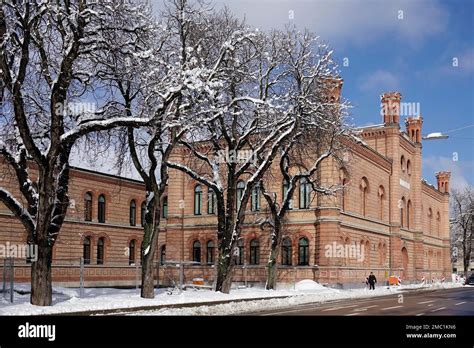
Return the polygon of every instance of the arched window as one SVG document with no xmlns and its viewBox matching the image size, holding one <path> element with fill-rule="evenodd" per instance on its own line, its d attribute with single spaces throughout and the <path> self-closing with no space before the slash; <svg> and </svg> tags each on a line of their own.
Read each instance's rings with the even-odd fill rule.
<svg viewBox="0 0 474 348">
<path fill-rule="evenodd" d="M 209 187 L 208 192 L 207 209 L 207 213 L 210 214 L 215 214 L 216 198 L 215 192 L 211 189 Z"/>
<path fill-rule="evenodd" d="M 379 200 L 379 219 L 382 220 L 384 219 L 384 203 L 385 195 L 384 188 L 381 184 L 381 186 L 379 186 L 378 196 Z"/>
<path fill-rule="evenodd" d="M 259 264 L 259 256 L 260 258 L 259 251 L 259 241 L 255 239 L 250 242 L 250 264 L 253 265 Z"/>
<path fill-rule="evenodd" d="M 424 213 L 424 207 L 425 206 L 421 205 L 421 217 L 420 221 L 422 228 L 423 231 L 425 228 L 424 224 L 425 220 Z"/>
<path fill-rule="evenodd" d="M 346 192 L 347 186 L 346 188 L 347 183 L 347 179 L 344 178 L 342 181 L 341 199 L 341 207 L 342 211 L 345 211 L 346 209 L 346 204 L 347 206 L 346 199 Z"/>
<path fill-rule="evenodd" d="M 163 199 L 162 206 L 162 216 L 163 218 L 167 218 L 168 216 L 168 198 L 166 195 Z"/>
<path fill-rule="evenodd" d="M 202 190 L 201 185 L 196 185 L 194 191 L 194 215 L 201 215 L 202 203 Z"/>
<path fill-rule="evenodd" d="M 290 238 L 284 238 L 282 242 L 282 265 L 292 265 L 292 246 Z"/>
<path fill-rule="evenodd" d="M 105 242 L 103 237 L 102 237 L 98 239 L 97 246 L 97 264 L 103 264 L 104 262 L 104 251 L 105 245 L 104 247 Z"/>
<path fill-rule="evenodd" d="M 208 241 L 207 244 L 207 251 L 206 260 L 207 264 L 213 264 L 214 262 L 215 247 L 213 241 Z"/>
<path fill-rule="evenodd" d="M 437 230 L 437 236 L 440 237 L 440 214 L 438 210 L 436 218 Z"/>
<path fill-rule="evenodd" d="M 237 243 L 238 255 L 236 255 L 236 257 L 235 261 L 236 265 L 244 265 L 245 256 L 244 252 L 244 243 L 243 239 L 239 239 Z"/>
<path fill-rule="evenodd" d="M 404 172 L 405 172 L 405 158 L 402 154 L 400 162 L 401 167 L 401 171 Z"/>
<path fill-rule="evenodd" d="M 136 226 L 136 204 L 135 200 L 132 200 L 130 203 L 130 210 L 129 214 L 130 220 L 130 226 Z"/>
<path fill-rule="evenodd" d="M 364 254 L 362 255 L 364 258 L 364 262 L 366 267 L 370 267 L 370 261 L 371 256 L 370 243 L 369 241 L 366 241 L 365 244 Z"/>
<path fill-rule="evenodd" d="M 361 198 L 361 202 L 362 214 L 363 216 L 367 216 L 367 201 L 368 197 L 369 185 L 368 181 L 366 177 L 363 177 L 360 184 Z"/>
<path fill-rule="evenodd" d="M 243 181 L 239 181 L 237 184 L 236 193 L 236 209 L 239 210 L 240 208 L 241 201 L 243 196 L 243 192 L 245 187 L 245 185 Z"/>
<path fill-rule="evenodd" d="M 410 175 L 411 175 L 411 161 L 409 160 L 407 160 L 406 171 L 407 169 L 407 174 Z"/>
<path fill-rule="evenodd" d="M 166 261 L 166 245 L 162 245 L 160 251 L 160 262 L 162 266 Z"/>
<path fill-rule="evenodd" d="M 403 267 L 402 274 L 402 278 L 405 279 L 407 278 L 408 271 L 408 267 L 409 261 L 408 252 L 406 248 L 404 246 L 401 251 L 402 261 L 402 269 Z"/>
<path fill-rule="evenodd" d="M 308 265 L 309 263 L 309 243 L 307 238 L 304 237 L 299 239 L 298 246 L 299 249 L 298 262 L 299 265 Z"/>
<path fill-rule="evenodd" d="M 131 240 L 129 243 L 129 265 L 135 264 L 135 256 L 136 244 L 136 240 Z"/>
<path fill-rule="evenodd" d="M 143 202 L 141 205 L 141 226 L 144 227 L 146 223 L 146 210 L 147 212 L 146 202 Z"/>
<path fill-rule="evenodd" d="M 378 248 L 378 264 L 381 268 L 382 267 L 385 265 L 386 251 L 386 245 L 380 242 Z"/>
<path fill-rule="evenodd" d="M 343 258 L 344 257 L 343 261 L 345 266 L 349 265 L 350 262 L 349 253 L 342 253 L 344 254 Z M 349 237 L 346 237 L 344 240 L 344 248 L 352 247 L 351 246 L 351 241 Z M 346 248 L 345 250 L 347 250 Z"/>
<path fill-rule="evenodd" d="M 409 230 L 412 226 L 412 205 L 411 200 L 408 200 L 407 204 L 406 213 L 406 226 Z"/>
<path fill-rule="evenodd" d="M 405 210 L 406 202 L 404 197 L 403 197 L 399 200 L 400 216 L 400 225 L 401 227 L 405 227 L 405 220 L 404 216 Z"/>
<path fill-rule="evenodd" d="M 194 241 L 193 246 L 193 261 L 201 263 L 201 243 L 198 241 Z"/>
<path fill-rule="evenodd" d="M 85 237 L 83 243 L 83 256 L 84 264 L 90 264 L 91 260 L 91 238 L 89 237 Z"/>
<path fill-rule="evenodd" d="M 307 178 L 301 178 L 300 181 L 300 201 L 299 208 L 302 209 L 307 209 L 310 207 L 311 197 L 311 186 Z"/>
<path fill-rule="evenodd" d="M 84 197 L 84 220 L 87 221 L 92 221 L 92 194 L 91 192 L 87 192 Z"/>
<path fill-rule="evenodd" d="M 260 189 L 259 185 L 257 185 L 252 189 L 251 206 L 251 210 L 254 211 L 259 211 L 260 209 Z"/>
<path fill-rule="evenodd" d="M 428 210 L 428 228 L 429 234 L 432 234 L 433 233 L 432 226 L 432 216 L 433 218 L 432 210 L 430 207 Z"/>
<path fill-rule="evenodd" d="M 104 195 L 100 195 L 98 198 L 98 222 L 101 223 L 105 223 L 106 207 L 106 200 Z"/>
</svg>

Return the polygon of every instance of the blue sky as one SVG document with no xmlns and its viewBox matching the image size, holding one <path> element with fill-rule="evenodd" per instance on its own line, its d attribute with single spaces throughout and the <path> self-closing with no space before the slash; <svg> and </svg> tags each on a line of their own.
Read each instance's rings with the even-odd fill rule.
<svg viewBox="0 0 474 348">
<path fill-rule="evenodd" d="M 343 94 L 353 105 L 353 122 L 358 126 L 381 123 L 379 95 L 386 91 L 398 91 L 402 93 L 402 102 L 420 103 L 420 110 L 424 119 L 423 134 L 448 131 L 449 139 L 423 141 L 423 177 L 435 184 L 434 172 L 444 170 L 452 170 L 452 187 L 461 187 L 467 184 L 474 184 L 474 126 L 456 131 L 450 131 L 474 124 L 474 1 L 466 0 L 435 1 L 413 0 L 409 1 L 349 0 L 216 0 L 216 6 L 226 5 L 239 17 L 245 17 L 249 24 L 263 30 L 282 27 L 290 22 L 302 29 L 306 27 L 317 34 L 332 47 L 344 81 Z M 348 57 L 349 65 L 343 66 L 343 59 Z M 452 66 L 456 57 L 458 66 Z"/>
</svg>

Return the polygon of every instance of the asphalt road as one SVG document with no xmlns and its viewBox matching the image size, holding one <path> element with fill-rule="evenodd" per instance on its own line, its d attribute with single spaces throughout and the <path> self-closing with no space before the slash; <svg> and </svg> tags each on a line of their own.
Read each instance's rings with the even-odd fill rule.
<svg viewBox="0 0 474 348">
<path fill-rule="evenodd" d="M 474 316 L 474 287 L 462 287 L 464 288 L 429 290 L 419 290 L 403 292 L 391 295 L 371 298 L 344 300 L 321 304 L 306 304 L 285 309 L 278 309 L 254 313 L 250 315 L 275 316 L 281 315 L 290 316 L 353 316 L 378 315 L 431 316 L 429 315 L 444 316 L 450 316 L 454 315 L 463 316 Z"/>
</svg>

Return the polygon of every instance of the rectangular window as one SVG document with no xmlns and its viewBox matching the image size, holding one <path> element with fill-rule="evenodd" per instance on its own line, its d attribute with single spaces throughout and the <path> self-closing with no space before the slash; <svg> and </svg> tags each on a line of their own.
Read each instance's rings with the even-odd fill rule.
<svg viewBox="0 0 474 348">
<path fill-rule="evenodd" d="M 300 202 L 299 207 L 302 209 L 307 209 L 310 207 L 311 195 L 311 187 L 310 185 L 304 177 L 300 182 Z"/>
<path fill-rule="evenodd" d="M 252 192 L 252 200 L 251 204 L 252 208 L 251 207 L 252 211 L 259 211 L 260 209 L 260 192 L 259 187 L 255 187 Z"/>
<path fill-rule="evenodd" d="M 209 189 L 208 196 L 207 209 L 207 213 L 210 214 L 215 214 L 215 193 Z"/>
<path fill-rule="evenodd" d="M 163 201 L 162 212 L 162 216 L 163 218 L 167 218 L 168 216 L 168 200 L 166 196 L 165 199 Z"/>
<path fill-rule="evenodd" d="M 85 200 L 84 205 L 85 203 L 84 217 L 85 221 L 92 221 L 92 201 L 90 200 Z"/>
</svg>

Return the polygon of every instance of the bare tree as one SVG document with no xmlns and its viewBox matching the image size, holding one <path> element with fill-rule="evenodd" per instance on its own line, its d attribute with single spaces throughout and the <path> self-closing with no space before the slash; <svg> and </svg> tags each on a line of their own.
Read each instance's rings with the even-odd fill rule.
<svg viewBox="0 0 474 348">
<path fill-rule="evenodd" d="M 232 282 L 233 259 L 232 254 L 240 235 L 241 227 L 245 220 L 245 211 L 252 189 L 270 166 L 278 151 L 279 145 L 293 132 L 295 120 L 290 109 L 278 93 L 285 83 L 278 35 L 266 35 L 249 29 L 243 23 L 239 23 L 226 9 L 219 16 L 215 16 L 213 30 L 209 30 L 207 36 L 212 38 L 201 56 L 214 68 L 213 78 L 218 82 L 207 102 L 210 112 L 209 121 L 199 129 L 190 132 L 180 143 L 186 149 L 189 159 L 187 163 L 167 162 L 170 167 L 183 171 L 195 180 L 204 185 L 215 195 L 217 218 L 218 257 L 217 262 L 216 291 L 229 292 Z M 259 165 L 254 160 L 256 155 L 262 159 Z M 210 52 L 218 53 L 213 56 Z"/>
<path fill-rule="evenodd" d="M 147 208 L 145 217 L 144 234 L 142 249 L 142 280 L 141 297 L 154 298 L 154 280 L 153 276 L 154 262 L 162 215 L 162 203 L 168 179 L 168 167 L 167 163 L 177 144 L 189 130 L 206 124 L 209 113 L 201 109 L 206 107 L 207 90 L 212 89 L 213 80 L 212 76 L 214 71 L 207 68 L 199 54 L 202 48 L 204 35 L 196 36 L 196 32 L 205 31 L 212 25 L 213 14 L 202 4 L 192 4 L 185 0 L 176 0 L 168 5 L 161 15 L 162 22 L 157 28 L 148 45 L 152 50 L 145 62 L 127 62 L 126 66 L 139 67 L 133 68 L 128 80 L 123 80 L 121 73 L 126 67 L 114 64 L 116 59 L 109 66 L 110 70 L 119 72 L 120 79 L 114 80 L 123 99 L 127 116 L 143 113 L 153 114 L 153 120 L 148 127 L 137 129 L 128 126 L 125 144 L 128 148 L 132 163 L 145 183 Z M 165 95 L 163 91 L 174 91 Z M 157 104 L 165 107 L 155 108 Z M 139 75 L 140 82 L 136 83 Z"/>
<path fill-rule="evenodd" d="M 71 0 L 45 1 L 33 0 L 29 1 L 4 1 L 0 3 L 0 64 L 2 80 L 2 117 L 3 123 L 0 145 L 0 152 L 16 175 L 22 198 L 16 198 L 4 188 L 0 187 L 0 199 L 22 223 L 27 232 L 27 242 L 38 245 L 38 259 L 31 265 L 31 303 L 37 305 L 51 305 L 52 299 L 51 269 L 52 249 L 63 224 L 68 206 L 69 160 L 72 147 L 84 135 L 121 126 L 137 127 L 147 125 L 150 119 L 125 116 L 115 101 L 114 92 L 101 78 L 96 61 L 107 54 L 106 38 L 113 33 L 123 36 L 121 51 L 124 55 L 143 52 L 139 37 L 148 30 L 148 23 L 143 16 L 151 11 L 142 2 L 92 2 L 85 0 Z M 94 107 L 77 110 L 71 104 L 83 106 L 93 103 Z"/>
<path fill-rule="evenodd" d="M 292 104 L 297 121 L 296 126 L 290 137 L 285 140 L 280 148 L 278 169 L 273 168 L 261 179 L 259 187 L 268 206 L 268 215 L 260 224 L 262 229 L 269 227 L 271 237 L 269 258 L 267 262 L 267 274 L 266 289 L 276 288 L 277 272 L 277 260 L 285 230 L 284 226 L 288 211 L 292 209 L 292 200 L 299 184 L 304 179 L 312 192 L 322 195 L 333 195 L 342 188 L 339 184 L 329 185 L 320 180 L 320 169 L 324 161 L 334 161 L 343 167 L 342 153 L 348 150 L 343 139 L 350 135 L 345 120 L 348 104 L 341 102 L 339 94 L 342 82 L 339 78 L 331 76 L 337 67 L 332 59 L 332 51 L 309 32 L 302 33 L 288 27 L 282 38 L 282 45 L 288 67 L 286 76 L 287 84 L 287 93 L 292 97 L 288 102 Z M 284 180 L 282 196 L 270 191 L 274 182 L 280 178 Z"/>
<path fill-rule="evenodd" d="M 451 201 L 453 217 L 451 221 L 452 225 L 453 241 L 452 247 L 459 249 L 460 248 L 462 253 L 464 277 L 467 279 L 471 260 L 473 242 L 474 228 L 474 190 L 470 185 L 462 190 L 453 190 L 451 194 Z"/>
</svg>

